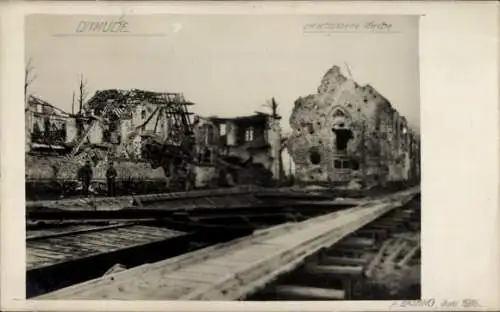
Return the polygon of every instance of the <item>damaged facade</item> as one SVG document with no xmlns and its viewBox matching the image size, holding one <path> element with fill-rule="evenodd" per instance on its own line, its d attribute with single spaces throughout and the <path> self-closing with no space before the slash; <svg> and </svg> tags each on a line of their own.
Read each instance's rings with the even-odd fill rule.
<svg viewBox="0 0 500 312">
<path fill-rule="evenodd" d="M 68 114 L 41 100 L 31 97 L 25 114 L 27 142 L 26 151 L 26 181 L 36 181 L 53 180 L 70 181 L 75 180 L 78 169 L 88 158 L 92 161 L 94 169 L 93 181 L 105 181 L 105 173 L 108 160 L 114 159 L 119 181 L 127 181 L 148 182 L 163 185 L 167 183 L 162 163 L 153 161 L 145 156 L 144 149 L 145 141 L 155 140 L 164 144 L 181 145 L 185 137 L 190 135 L 191 123 L 186 105 L 192 104 L 185 101 L 180 93 L 161 93 L 136 90 L 106 90 L 97 92 L 86 104 L 83 110 L 76 114 Z"/>
<path fill-rule="evenodd" d="M 191 127 L 190 113 L 186 106 L 194 104 L 186 101 L 181 93 L 164 93 L 136 90 L 105 90 L 97 92 L 87 103 L 87 115 L 96 116 L 101 116 L 89 135 L 89 143 L 113 145 L 114 157 L 141 160 L 143 159 L 142 147 L 146 139 L 150 138 L 166 144 L 180 145 L 185 137 L 190 135 Z M 88 122 L 86 127 L 90 126 Z"/>
<path fill-rule="evenodd" d="M 30 96 L 27 102 L 27 106 L 25 110 L 25 118 L 26 150 L 29 151 L 33 149 L 46 149 L 65 150 L 67 143 L 71 141 L 71 137 L 74 131 L 74 127 L 72 127 L 72 117 L 68 114 L 58 109 L 49 103 L 41 99 L 34 96 Z"/>
<path fill-rule="evenodd" d="M 195 122 L 194 131 L 198 158 L 197 175 L 197 185 L 202 186 L 208 183 L 223 184 L 268 184 L 279 180 L 281 173 L 281 138 L 280 117 L 262 113 L 258 113 L 254 115 L 232 118 L 220 118 L 216 117 L 200 118 Z"/>
<path fill-rule="evenodd" d="M 178 119 L 183 116 L 173 116 L 173 114 L 180 115 L 175 109 L 163 109 L 166 105 L 173 103 L 192 104 L 185 101 L 181 94 L 173 93 L 159 93 L 136 90 L 105 90 L 97 92 L 86 104 L 84 111 L 76 114 L 68 114 L 58 109 L 46 102 L 34 97 L 30 97 L 26 114 L 26 132 L 30 138 L 28 150 L 36 149 L 40 144 L 74 146 L 83 136 L 85 145 L 93 145 L 99 147 L 111 147 L 120 155 L 130 158 L 141 158 L 139 146 L 141 140 L 138 136 L 149 136 L 165 140 L 169 139 L 178 142 L 186 133 Z M 184 114 L 189 115 L 190 113 L 183 109 Z"/>
<path fill-rule="evenodd" d="M 293 132 L 288 141 L 288 147 L 296 167 L 296 179 L 302 183 L 325 184 L 343 184 L 353 180 L 362 181 L 365 185 L 384 184 L 390 182 L 414 180 L 419 178 L 420 173 L 419 164 L 419 138 L 408 127 L 406 119 L 398 113 L 384 97 L 369 85 L 361 86 L 341 74 L 339 66 L 333 66 L 323 77 L 317 93 L 297 99 L 290 120 Z"/>
<path fill-rule="evenodd" d="M 160 93 L 137 90 L 106 90 L 97 92 L 86 104 L 82 112 L 72 115 L 45 109 L 43 114 L 29 110 L 27 114 L 27 132 L 32 139 L 29 144 L 26 164 L 27 180 L 53 179 L 74 180 L 78 168 L 88 159 L 93 161 L 95 180 L 103 180 L 108 160 L 114 160 L 120 180 L 153 180 L 162 182 L 167 188 L 178 180 L 194 179 L 194 186 L 199 188 L 229 186 L 237 184 L 255 184 L 268 185 L 279 181 L 282 172 L 281 161 L 281 138 L 280 117 L 274 114 L 257 113 L 253 115 L 233 118 L 206 118 L 196 117 L 193 121 L 187 107 L 193 104 L 185 101 L 181 94 L 171 93 Z M 52 149 L 58 144 L 62 150 L 55 157 L 39 156 L 40 146 L 32 143 L 40 141 L 39 136 Z M 45 125 L 47 119 L 57 120 L 60 124 L 57 138 L 37 129 Z M 52 129 L 53 121 L 47 128 Z M 46 102 L 44 106 L 53 107 Z"/>
</svg>

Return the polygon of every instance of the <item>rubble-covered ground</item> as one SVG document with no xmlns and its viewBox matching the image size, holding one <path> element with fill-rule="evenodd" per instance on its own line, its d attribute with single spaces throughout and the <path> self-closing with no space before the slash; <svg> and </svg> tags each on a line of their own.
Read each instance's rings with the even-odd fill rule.
<svg viewBox="0 0 500 312">
<path fill-rule="evenodd" d="M 388 239 L 387 245 L 392 247 L 387 248 L 388 252 L 376 263 L 370 276 L 365 278 L 354 285 L 354 299 L 363 300 L 407 300 L 420 299 L 421 293 L 421 273 L 420 250 L 420 198 L 417 198 L 408 204 L 407 208 L 414 209 L 415 212 L 411 222 L 401 230 Z M 399 244 L 400 252 L 394 252 Z M 412 257 L 410 254 L 412 249 L 416 249 Z M 390 253 L 398 255 L 391 259 Z M 401 266 L 402 262 L 406 255 L 406 262 Z"/>
<path fill-rule="evenodd" d="M 413 263 L 413 264 L 400 269 L 393 266 L 384 267 L 376 269 L 372 277 L 359 282 L 355 287 L 355 299 L 370 300 L 403 300 L 420 299 L 421 294 L 420 290 L 421 284 L 421 267 L 420 263 Z"/>
</svg>

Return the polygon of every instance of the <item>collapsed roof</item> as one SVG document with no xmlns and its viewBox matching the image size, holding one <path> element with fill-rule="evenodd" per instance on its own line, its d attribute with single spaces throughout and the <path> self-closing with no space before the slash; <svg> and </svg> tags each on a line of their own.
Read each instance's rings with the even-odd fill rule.
<svg viewBox="0 0 500 312">
<path fill-rule="evenodd" d="M 149 91 L 134 89 L 130 90 L 110 89 L 105 90 L 100 90 L 95 93 L 94 96 L 87 101 L 86 106 L 87 110 L 102 110 L 110 102 L 115 108 L 119 108 L 129 110 L 134 107 L 145 102 L 158 105 L 176 104 L 187 105 L 194 105 L 194 103 L 186 101 L 182 93 L 173 93 Z"/>
<path fill-rule="evenodd" d="M 55 106 L 35 96 L 31 95 L 30 95 L 28 99 L 28 105 L 33 107 L 34 106 L 41 106 L 43 115 L 44 114 L 56 115 L 63 116 L 69 116 L 70 114 Z"/>
</svg>

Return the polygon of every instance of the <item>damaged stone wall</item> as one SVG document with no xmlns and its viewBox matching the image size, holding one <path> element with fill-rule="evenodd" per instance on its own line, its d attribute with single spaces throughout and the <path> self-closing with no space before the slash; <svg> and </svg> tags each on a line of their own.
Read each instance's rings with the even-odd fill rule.
<svg viewBox="0 0 500 312">
<path fill-rule="evenodd" d="M 219 127 L 208 119 L 200 118 L 194 128 L 195 152 L 198 157 L 197 161 L 198 165 L 194 168 L 195 174 L 195 186 L 198 188 L 205 188 L 213 185 L 217 179 L 219 174 L 219 171 L 215 164 L 215 161 L 218 154 L 218 147 Z"/>
<path fill-rule="evenodd" d="M 26 155 L 26 180 L 46 180 L 50 179 L 67 180 L 77 180 L 77 170 L 85 163 L 85 158 L 77 158 L 71 161 L 63 160 L 62 157 L 48 156 L 38 156 Z M 118 180 L 152 180 L 165 181 L 165 176 L 162 168 L 153 169 L 150 164 L 144 162 L 122 161 L 115 161 L 115 165 L 118 175 Z M 104 181 L 107 167 L 107 161 L 102 158 L 93 164 L 93 179 Z"/>
<path fill-rule="evenodd" d="M 281 163 L 282 159 L 281 152 L 281 143 L 282 135 L 281 130 L 280 119 L 270 117 L 267 121 L 267 140 L 270 146 L 270 164 L 267 168 L 271 171 L 274 180 L 280 180 L 281 176 Z"/>
<path fill-rule="evenodd" d="M 363 180 L 365 184 L 380 183 L 405 179 L 409 163 L 404 161 L 408 153 L 408 137 L 406 120 L 398 114 L 388 101 L 370 85 L 362 86 L 342 75 L 339 66 L 333 66 L 324 76 L 318 89 L 318 93 L 297 99 L 290 120 L 293 132 L 288 142 L 288 148 L 296 166 L 296 176 L 299 181 L 309 183 L 328 183 L 347 182 L 353 180 Z"/>
<path fill-rule="evenodd" d="M 248 184 L 261 183 L 257 180 L 278 179 L 280 170 L 279 160 L 280 158 L 281 130 L 278 118 L 265 115 L 255 115 L 230 119 L 200 118 L 194 128 L 197 154 L 201 163 L 205 168 L 197 168 L 196 172 L 201 176 L 197 180 L 197 186 L 202 187 L 202 183 L 208 183 L 221 175 L 225 175 L 224 163 L 228 161 L 234 165 L 229 171 L 232 175 L 235 183 L 242 184 Z M 216 170 L 209 170 L 208 165 L 214 166 Z M 221 127 L 225 127 L 225 132 L 221 134 Z M 271 171 L 271 179 L 267 173 Z M 222 158 L 225 162 L 218 162 Z M 250 136 L 247 131 L 253 132 Z"/>
</svg>

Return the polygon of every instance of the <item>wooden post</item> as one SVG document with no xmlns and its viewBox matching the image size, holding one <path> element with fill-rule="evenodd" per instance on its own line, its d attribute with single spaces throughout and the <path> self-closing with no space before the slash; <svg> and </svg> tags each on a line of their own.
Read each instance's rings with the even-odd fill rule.
<svg viewBox="0 0 500 312">
<path fill-rule="evenodd" d="M 311 274 L 326 275 L 331 275 L 336 276 L 341 275 L 360 276 L 363 272 L 363 267 L 359 265 L 355 266 L 353 265 L 349 266 L 329 265 L 306 265 L 306 271 Z"/>
<path fill-rule="evenodd" d="M 355 237 L 350 237 L 343 240 L 339 243 L 339 246 L 345 246 L 363 248 L 368 248 L 372 247 L 375 243 L 374 239 L 363 238 Z"/>
<path fill-rule="evenodd" d="M 390 240 L 386 240 L 381 247 L 378 252 L 371 261 L 366 269 L 365 273 L 366 277 L 371 277 L 373 269 L 379 264 L 385 252 L 389 247 L 391 242 Z"/>
<path fill-rule="evenodd" d="M 328 265 L 366 265 L 367 263 L 367 259 L 363 258 L 357 258 L 341 257 L 323 256 L 321 259 L 321 263 Z"/>
<path fill-rule="evenodd" d="M 352 279 L 350 278 L 344 278 L 342 281 L 343 286 L 345 294 L 345 296 L 344 300 L 351 300 L 352 298 Z"/>
<path fill-rule="evenodd" d="M 403 267 L 408 264 L 409 260 L 410 261 L 420 248 L 420 245 L 416 245 L 418 246 L 414 246 L 404 257 L 401 261 L 397 263 L 397 267 L 399 268 Z"/>
<path fill-rule="evenodd" d="M 324 288 L 310 287 L 290 285 L 278 285 L 275 289 L 276 294 L 280 297 L 289 297 L 301 299 L 337 300 L 341 300 L 345 299 L 345 291 L 343 290 L 330 289 Z"/>
</svg>

